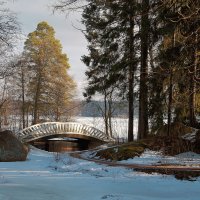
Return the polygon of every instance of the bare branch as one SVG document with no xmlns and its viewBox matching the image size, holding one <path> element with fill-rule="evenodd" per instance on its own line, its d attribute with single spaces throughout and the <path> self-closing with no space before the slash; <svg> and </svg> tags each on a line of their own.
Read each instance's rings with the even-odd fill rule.
<svg viewBox="0 0 200 200">
<path fill-rule="evenodd" d="M 87 4 L 88 3 L 84 0 L 58 0 L 57 3 L 52 6 L 53 8 L 53 12 L 59 11 L 62 12 L 69 14 L 70 12 L 80 10 L 80 9 L 82 10 Z"/>
</svg>

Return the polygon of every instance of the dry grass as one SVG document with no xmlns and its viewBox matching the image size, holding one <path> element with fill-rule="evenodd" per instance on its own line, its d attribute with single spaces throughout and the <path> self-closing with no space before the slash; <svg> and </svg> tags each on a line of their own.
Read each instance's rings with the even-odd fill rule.
<svg viewBox="0 0 200 200">
<path fill-rule="evenodd" d="M 110 148 L 103 150 L 97 152 L 96 156 L 98 156 L 102 159 L 110 160 L 115 161 L 126 160 L 130 158 L 132 158 L 136 156 L 140 156 L 144 151 L 146 147 L 147 148 L 146 144 L 145 144 L 142 142 L 131 142 L 133 143 L 129 143 L 117 146 L 117 147 Z"/>
</svg>

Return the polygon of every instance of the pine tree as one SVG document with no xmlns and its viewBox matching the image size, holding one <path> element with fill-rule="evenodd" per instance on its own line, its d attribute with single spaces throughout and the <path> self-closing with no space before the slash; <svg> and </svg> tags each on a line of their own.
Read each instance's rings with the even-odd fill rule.
<svg viewBox="0 0 200 200">
<path fill-rule="evenodd" d="M 136 9 L 136 3 L 132 1 L 123 1 L 120 5 L 118 1 L 107 2 L 103 1 L 88 1 L 89 3 L 85 9 L 83 15 L 83 21 L 86 26 L 86 37 L 89 42 L 89 46 L 90 56 L 83 56 L 83 61 L 88 67 L 87 75 L 89 80 L 89 85 L 87 88 L 87 94 L 93 95 L 97 92 L 103 93 L 104 95 L 108 96 L 113 87 L 117 87 L 120 89 L 120 93 L 128 96 L 129 106 L 129 123 L 128 140 L 133 141 L 133 125 L 134 109 L 133 105 L 134 97 L 134 78 L 137 64 L 135 45 L 135 24 L 134 13 Z M 124 89 L 128 88 L 127 91 Z"/>
<path fill-rule="evenodd" d="M 168 122 L 168 135 L 170 135 L 170 126 L 173 121 L 179 121 L 190 125 L 194 127 L 198 127 L 199 104 L 200 89 L 199 91 L 200 74 L 199 59 L 200 45 L 199 28 L 200 2 L 197 0 L 160 0 L 120 1 L 116 0 L 110 1 L 96 1 L 88 0 L 85 5 L 83 18 L 86 25 L 86 36 L 89 42 L 89 47 L 90 55 L 83 58 L 88 68 L 87 74 L 89 82 L 87 91 L 93 95 L 97 91 L 103 91 L 102 89 L 109 91 L 112 85 L 117 85 L 121 94 L 127 97 L 129 104 L 129 129 L 128 137 L 130 142 L 133 137 L 133 115 L 134 107 L 133 103 L 134 95 L 134 86 L 138 87 L 139 99 L 139 115 L 138 138 L 142 138 L 146 137 L 148 132 L 149 120 L 151 121 L 151 125 L 150 129 L 154 130 L 163 125 L 166 117 Z M 63 0 L 61 7 L 64 9 L 70 6 L 76 6 L 80 1 L 73 1 Z M 138 70 L 140 78 L 139 87 L 137 82 Z"/>
<path fill-rule="evenodd" d="M 40 115 L 44 114 L 47 110 L 53 112 L 53 116 L 56 116 L 54 120 L 59 120 L 61 115 L 60 111 L 66 106 L 71 99 L 74 91 L 75 86 L 73 81 L 67 73 L 69 66 L 67 55 L 62 53 L 62 47 L 59 40 L 55 39 L 55 32 L 53 28 L 45 22 L 40 22 L 37 26 L 36 30 L 28 35 L 28 37 L 25 43 L 24 54 L 27 60 L 29 67 L 29 73 L 30 77 L 28 94 L 30 99 L 33 101 L 33 124 L 38 123 Z"/>
<path fill-rule="evenodd" d="M 168 134 L 170 134 L 170 124 L 174 121 L 180 121 L 184 123 L 188 123 L 188 118 L 192 127 L 196 122 L 196 114 L 195 116 L 197 98 L 195 97 L 198 92 L 195 79 L 198 66 L 199 65 L 197 56 L 198 49 L 199 37 L 195 37 L 197 36 L 199 20 L 198 16 L 199 10 L 198 11 L 199 4 L 198 2 L 194 3 L 194 1 L 163 1 L 157 2 L 158 9 L 156 9 L 158 13 L 157 18 L 157 32 L 159 32 L 160 43 L 158 51 L 157 69 L 156 72 L 159 77 L 160 82 L 156 85 L 160 85 L 163 92 L 159 90 L 154 90 L 153 94 L 155 93 L 159 95 L 158 93 L 162 94 L 163 97 L 159 104 L 163 106 L 166 101 L 169 107 L 162 106 L 161 112 L 163 116 L 168 114 Z"/>
<path fill-rule="evenodd" d="M 102 94 L 104 101 L 104 105 L 103 116 L 105 123 L 105 131 L 107 135 L 111 136 L 111 121 L 111 117 L 112 103 L 112 96 L 116 87 L 116 81 L 114 80 L 114 76 L 118 76 L 113 72 L 116 72 L 117 64 L 119 57 L 118 50 L 117 52 L 118 47 L 117 43 L 112 41 L 113 38 L 116 33 L 113 28 L 109 27 L 109 23 L 114 19 L 109 13 L 107 6 L 101 1 L 97 2 L 89 1 L 89 5 L 85 9 L 83 13 L 83 22 L 86 26 L 86 33 L 85 35 L 89 43 L 88 47 L 89 51 L 89 55 L 82 56 L 82 60 L 88 68 L 86 72 L 86 77 L 87 75 L 89 83 L 84 95 L 89 98 L 97 93 Z M 112 37 L 108 36 L 111 32 Z"/>
</svg>

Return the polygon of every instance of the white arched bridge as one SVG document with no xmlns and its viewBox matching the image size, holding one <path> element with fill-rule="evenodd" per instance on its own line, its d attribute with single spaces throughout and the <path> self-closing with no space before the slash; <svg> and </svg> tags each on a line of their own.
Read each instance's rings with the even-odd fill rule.
<svg viewBox="0 0 200 200">
<path fill-rule="evenodd" d="M 53 136 L 65 135 L 66 137 L 70 136 L 75 138 L 77 137 L 79 138 L 80 136 L 83 137 L 95 139 L 104 142 L 109 142 L 113 141 L 113 138 L 109 138 L 105 133 L 99 130 L 94 127 L 84 124 L 73 122 L 47 122 L 45 123 L 44 123 L 33 125 L 22 130 L 18 133 L 18 136 L 21 141 L 26 143 L 43 138 Z"/>
</svg>

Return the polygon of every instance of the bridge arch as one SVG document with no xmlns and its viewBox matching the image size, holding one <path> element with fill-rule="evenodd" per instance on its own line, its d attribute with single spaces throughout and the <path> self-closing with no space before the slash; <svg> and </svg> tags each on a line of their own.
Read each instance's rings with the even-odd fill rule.
<svg viewBox="0 0 200 200">
<path fill-rule="evenodd" d="M 94 127 L 84 124 L 73 122 L 48 122 L 44 123 L 33 125 L 24 129 L 19 132 L 18 136 L 21 141 L 26 143 L 39 139 L 50 136 L 57 135 L 71 135 L 75 136 L 82 135 L 80 136 L 90 137 L 103 142 L 109 142 L 113 141 L 113 139 L 108 137 L 105 133 L 99 130 Z"/>
</svg>

